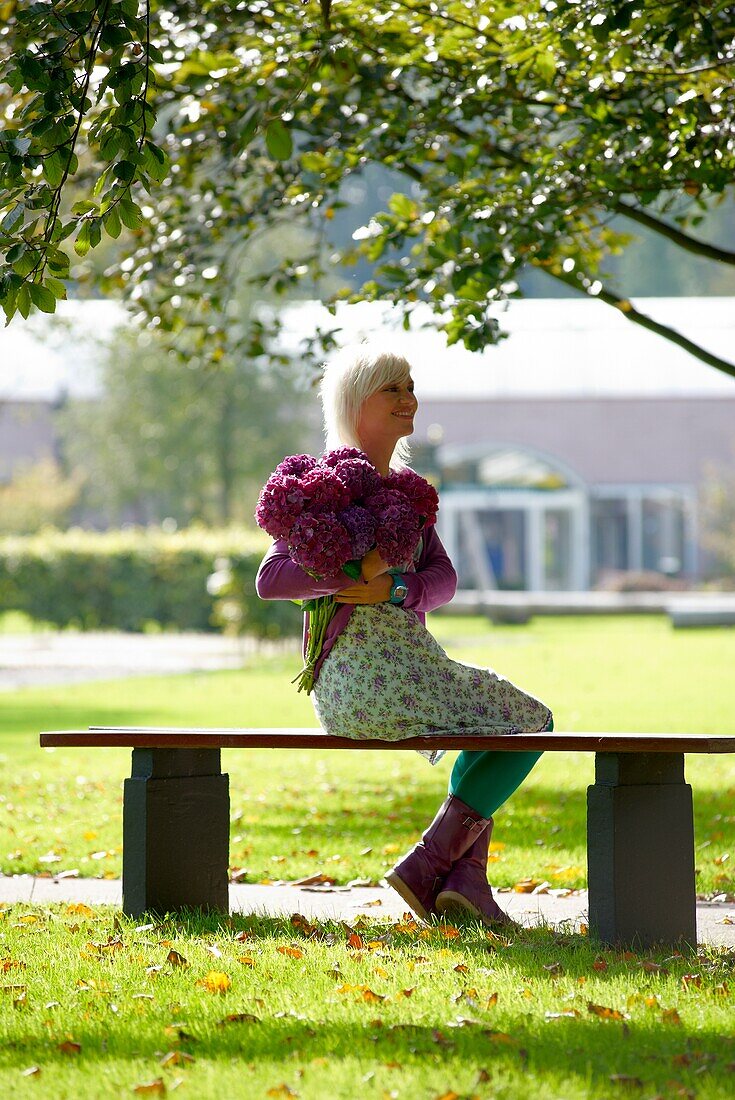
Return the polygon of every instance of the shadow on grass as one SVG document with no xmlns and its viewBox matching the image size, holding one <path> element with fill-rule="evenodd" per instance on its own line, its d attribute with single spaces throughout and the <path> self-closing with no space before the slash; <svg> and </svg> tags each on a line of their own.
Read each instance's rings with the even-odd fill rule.
<svg viewBox="0 0 735 1100">
<path fill-rule="evenodd" d="M 538 1075 L 579 1091 L 605 1095 L 613 1084 L 660 1089 L 691 1097 L 695 1094 L 680 1089 L 708 1086 L 707 1095 L 725 1095 L 732 1082 L 733 1035 L 703 1021 L 697 1012 L 672 1025 L 661 1013 L 641 1010 L 636 1017 L 601 1018 L 586 1009 L 584 993 L 577 1000 L 579 1015 L 550 1018 L 522 993 L 524 985 L 540 978 L 551 989 L 563 979 L 565 986 L 593 975 L 596 983 L 612 986 L 641 962 L 609 951 L 609 972 L 594 971 L 595 947 L 579 936 L 563 936 L 548 930 L 530 931 L 499 947 L 490 945 L 483 929 L 464 929 L 461 940 L 443 938 L 441 928 L 435 928 L 428 939 L 392 932 L 391 946 L 415 948 L 429 955 L 437 948 L 462 958 L 468 968 L 467 984 L 473 982 L 474 967 L 494 968 L 512 981 L 492 1011 L 449 996 L 450 989 L 442 988 L 434 1005 L 419 1007 L 408 1021 L 414 1002 L 362 1004 L 360 1019 L 335 1019 L 345 1002 L 336 994 L 323 1000 L 294 986 L 289 1011 L 272 1012 L 263 997 L 233 991 L 193 1012 L 181 1006 L 150 1006 L 160 1025 L 178 1019 L 176 1048 L 193 1055 L 199 1064 L 240 1059 L 253 1063 L 323 1059 L 331 1066 L 343 1061 L 357 1067 L 393 1065 L 407 1071 L 485 1069 L 484 1081 Z M 137 1028 L 135 1019 L 124 1014 L 111 1023 L 102 1005 L 97 1020 L 80 1013 L 73 1035 L 82 1048 L 79 1067 L 160 1057 L 161 1028 Z M 299 939 L 298 930 L 285 918 L 244 917 L 228 919 L 194 912 L 158 922 L 154 932 L 181 939 L 248 931 L 259 940 Z M 44 1037 L 21 1035 L 0 1051 L 0 1067 L 17 1064 L 18 1058 L 42 1060 L 46 1066 L 68 1062 Z M 346 928 L 331 921 L 312 925 L 302 937 L 344 949 Z M 367 921 L 359 928 L 364 940 L 391 934 L 387 924 Z M 686 972 L 688 960 L 673 958 L 664 961 L 675 980 Z M 713 957 L 718 979 L 732 970 L 733 956 Z M 619 988 L 607 990 L 612 1003 L 622 995 Z M 569 1000 L 560 996 L 560 1012 L 569 1011 Z M 122 936 L 134 928 L 123 920 Z M 651 983 L 650 975 L 641 972 L 641 983 Z"/>
</svg>

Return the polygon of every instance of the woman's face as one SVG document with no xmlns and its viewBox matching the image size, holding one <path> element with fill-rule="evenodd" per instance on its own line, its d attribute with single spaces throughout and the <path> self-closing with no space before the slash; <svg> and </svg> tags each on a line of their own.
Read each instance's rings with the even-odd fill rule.
<svg viewBox="0 0 735 1100">
<path fill-rule="evenodd" d="M 414 383 L 409 375 L 400 382 L 390 382 L 374 393 L 363 402 L 358 422 L 358 435 L 363 447 L 369 450 L 373 446 L 395 445 L 398 439 L 411 434 L 414 429 L 414 417 L 418 407 L 418 403 L 414 393 Z"/>
</svg>

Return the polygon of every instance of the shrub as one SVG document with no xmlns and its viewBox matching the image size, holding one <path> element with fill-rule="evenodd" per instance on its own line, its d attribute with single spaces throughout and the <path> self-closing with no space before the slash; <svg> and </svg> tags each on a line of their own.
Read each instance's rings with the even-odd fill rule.
<svg viewBox="0 0 735 1100">
<path fill-rule="evenodd" d="M 165 629 L 246 633 L 272 638 L 298 634 L 301 629 L 301 612 L 292 604 L 279 601 L 263 602 L 256 595 L 254 585 L 257 568 L 269 542 L 266 536 L 249 528 L 212 529 L 193 527 L 172 533 L 156 528 L 118 530 L 100 533 L 78 529 L 62 532 L 51 528 L 29 537 L 12 536 L 0 538 L 0 611 L 21 610 L 33 618 L 64 627 L 142 631 L 156 624 Z M 220 583 L 226 573 L 228 585 Z"/>
</svg>

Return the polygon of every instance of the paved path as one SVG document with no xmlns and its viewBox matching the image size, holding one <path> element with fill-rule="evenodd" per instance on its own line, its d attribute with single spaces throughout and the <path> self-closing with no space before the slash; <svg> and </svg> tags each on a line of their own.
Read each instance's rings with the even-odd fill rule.
<svg viewBox="0 0 735 1100">
<path fill-rule="evenodd" d="M 176 674 L 241 667 L 251 656 L 285 650 L 296 652 L 298 642 L 258 643 L 249 638 L 230 638 L 218 634 L 186 633 L 142 634 L 110 632 L 40 631 L 27 634 L 0 634 L 0 691 L 9 691 L 28 686 L 38 686 L 115 679 L 136 676 Z"/>
<path fill-rule="evenodd" d="M 288 885 L 230 885 L 230 908 L 232 912 L 290 915 L 298 912 L 310 919 L 354 920 L 359 915 L 401 918 L 407 906 L 394 891 L 384 887 L 300 887 Z M 53 902 L 83 902 L 90 905 L 121 905 L 122 893 L 120 880 L 34 878 L 30 875 L 0 876 L 0 901 L 43 904 Z M 561 928 L 574 929 L 587 920 L 587 894 L 585 890 L 562 898 L 546 894 L 530 895 L 499 891 L 498 901 L 516 920 L 527 926 L 546 924 Z M 735 949 L 735 903 L 699 902 L 697 906 L 698 935 L 701 942 Z"/>
</svg>

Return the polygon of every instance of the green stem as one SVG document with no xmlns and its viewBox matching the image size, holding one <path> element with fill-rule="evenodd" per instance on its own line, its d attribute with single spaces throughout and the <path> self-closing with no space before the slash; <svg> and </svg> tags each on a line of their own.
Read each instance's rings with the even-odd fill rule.
<svg viewBox="0 0 735 1100">
<path fill-rule="evenodd" d="M 314 672 L 316 664 L 321 654 L 328 626 L 337 610 L 337 606 L 332 595 L 316 598 L 314 608 L 309 613 L 309 622 L 304 666 L 292 682 L 298 685 L 297 690 L 310 694 L 314 685 Z"/>
</svg>

